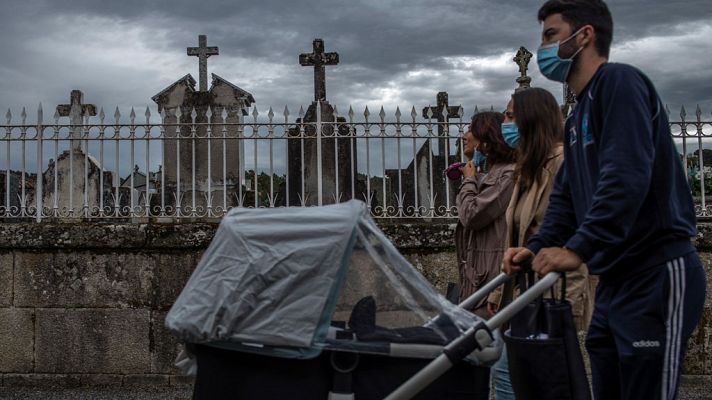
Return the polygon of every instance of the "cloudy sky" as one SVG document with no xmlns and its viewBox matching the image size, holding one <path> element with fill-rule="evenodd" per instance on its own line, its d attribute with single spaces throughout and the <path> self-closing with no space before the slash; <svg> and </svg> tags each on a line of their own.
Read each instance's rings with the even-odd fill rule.
<svg viewBox="0 0 712 400">
<path fill-rule="evenodd" d="M 382 104 L 391 116 L 397 105 L 404 111 L 434 103 L 437 91 L 448 91 L 451 104 L 462 104 L 469 116 L 475 106 L 503 108 L 519 71 L 511 59 L 520 45 L 535 53 L 539 42 L 540 26 L 535 18 L 540 1 L 440 0 L 329 0 L 266 0 L 247 2 L 220 0 L 187 1 L 183 0 L 127 0 L 117 1 L 3 0 L 0 18 L 0 110 L 12 109 L 15 116 L 24 105 L 30 114 L 41 101 L 47 115 L 52 115 L 55 104 L 68 102 L 70 89 L 82 89 L 86 100 L 111 111 L 118 105 L 125 115 L 131 106 L 156 108 L 149 98 L 188 72 L 198 79 L 198 58 L 185 56 L 187 46 L 197 46 L 198 34 L 208 35 L 208 45 L 220 47 L 220 55 L 209 58 L 208 69 L 253 94 L 262 113 L 272 106 L 281 112 L 286 104 L 293 111 L 313 100 L 313 69 L 298 65 L 298 53 L 311 52 L 313 38 L 324 38 L 326 50 L 340 53 L 340 65 L 327 68 L 327 98 L 345 112 L 349 105 L 360 111 L 367 105 L 375 113 Z M 693 112 L 698 103 L 708 117 L 712 116 L 712 4 L 708 0 L 610 0 L 609 5 L 614 16 L 615 29 L 612 61 L 632 63 L 645 71 L 657 85 L 663 99 L 674 112 L 684 104 Z M 561 87 L 542 78 L 533 59 L 530 70 L 534 85 L 546 87 L 561 98 Z"/>
</svg>

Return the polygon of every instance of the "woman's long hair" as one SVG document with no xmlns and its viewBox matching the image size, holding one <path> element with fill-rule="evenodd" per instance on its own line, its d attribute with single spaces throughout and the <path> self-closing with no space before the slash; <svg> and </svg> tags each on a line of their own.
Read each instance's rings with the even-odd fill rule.
<svg viewBox="0 0 712 400">
<path fill-rule="evenodd" d="M 528 88 L 515 93 L 512 97 L 513 101 L 513 113 L 519 133 L 519 139 L 516 171 L 522 188 L 528 188 L 535 182 L 540 183 L 541 176 L 540 172 L 545 165 L 553 148 L 563 140 L 563 123 L 561 111 L 554 97 L 549 91 L 539 88 Z"/>
<path fill-rule="evenodd" d="M 501 132 L 501 125 L 505 118 L 502 113 L 489 111 L 477 113 L 472 119 L 470 128 L 473 136 L 480 141 L 480 151 L 487 155 L 487 164 L 490 166 L 501 163 L 513 163 L 516 158 L 516 152 L 508 146 L 504 141 Z"/>
</svg>

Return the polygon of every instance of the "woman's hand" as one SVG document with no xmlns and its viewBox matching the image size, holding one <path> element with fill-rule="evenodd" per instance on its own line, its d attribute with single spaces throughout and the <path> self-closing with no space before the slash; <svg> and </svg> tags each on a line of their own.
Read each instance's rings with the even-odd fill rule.
<svg viewBox="0 0 712 400">
<path fill-rule="evenodd" d="M 498 304 L 490 302 L 488 302 L 487 305 L 487 310 L 489 315 L 492 316 L 497 313 L 498 309 Z"/>
<path fill-rule="evenodd" d="M 512 275 L 519 271 L 521 268 L 519 264 L 525 261 L 530 258 L 534 257 L 533 253 L 525 247 L 518 247 L 514 248 L 510 248 L 505 251 L 503 257 L 502 267 L 502 271 L 508 275 Z"/>
<path fill-rule="evenodd" d="M 463 174 L 464 179 L 465 178 L 474 177 L 476 174 L 476 170 L 475 168 L 472 160 L 469 160 L 464 166 L 460 168 L 460 170 Z"/>
</svg>

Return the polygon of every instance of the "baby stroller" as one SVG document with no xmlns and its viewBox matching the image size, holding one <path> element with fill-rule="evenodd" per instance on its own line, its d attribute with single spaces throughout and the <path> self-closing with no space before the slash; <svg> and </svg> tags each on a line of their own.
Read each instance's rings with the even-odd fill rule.
<svg viewBox="0 0 712 400">
<path fill-rule="evenodd" d="M 406 261 L 374 223 L 362 201 L 353 201 L 322 207 L 265 209 L 234 209 L 224 217 L 210 246 L 166 317 L 166 327 L 185 343 L 188 356 L 181 361 L 182 367 L 196 375 L 193 399 L 381 399 L 396 391 L 388 398 L 447 399 L 487 399 L 489 383 L 488 365 L 498 359 L 502 341 L 495 328 L 511 316 L 505 310 L 487 322 L 446 300 Z M 507 278 L 501 276 L 474 296 L 483 296 Z M 507 308 L 526 304 L 528 297 L 523 296 Z M 557 278 L 547 276 L 544 284 L 551 285 Z"/>
</svg>

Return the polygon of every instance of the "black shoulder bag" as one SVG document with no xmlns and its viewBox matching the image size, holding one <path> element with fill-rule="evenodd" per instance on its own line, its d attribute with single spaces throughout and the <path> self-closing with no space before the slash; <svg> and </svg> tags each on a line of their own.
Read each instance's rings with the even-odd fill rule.
<svg viewBox="0 0 712 400">
<path fill-rule="evenodd" d="M 570 304 L 566 299 L 566 276 L 562 273 L 562 290 L 557 300 L 552 286 L 552 299 L 538 298 L 513 317 L 510 322 L 510 330 L 504 334 L 507 351 L 511 384 L 518 400 L 591 400 L 591 395 Z M 517 277 L 520 290 L 524 291 L 534 284 L 534 272 L 530 270 L 518 273 Z"/>
</svg>

